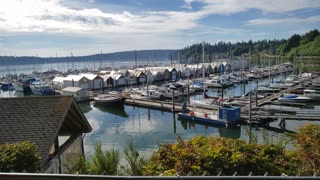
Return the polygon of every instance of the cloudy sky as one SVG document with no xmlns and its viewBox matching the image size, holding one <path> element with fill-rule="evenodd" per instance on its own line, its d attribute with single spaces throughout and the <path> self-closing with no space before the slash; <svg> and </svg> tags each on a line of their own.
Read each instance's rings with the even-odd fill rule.
<svg viewBox="0 0 320 180">
<path fill-rule="evenodd" d="M 95 54 L 101 51 L 105 53 L 119 51 L 149 49 L 177 49 L 202 41 L 213 43 L 220 41 L 229 41 L 233 42 L 253 40 L 287 38 L 295 33 L 302 34 L 313 29 L 320 29 L 320 0 L 0 0 L 0 55 L 13 55 L 62 56 L 79 55 Z"/>
</svg>

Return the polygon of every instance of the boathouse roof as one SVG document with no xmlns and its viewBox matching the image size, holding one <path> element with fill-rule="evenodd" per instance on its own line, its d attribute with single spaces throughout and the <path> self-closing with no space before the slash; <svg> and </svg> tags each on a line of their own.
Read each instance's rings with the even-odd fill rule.
<svg viewBox="0 0 320 180">
<path fill-rule="evenodd" d="M 0 144 L 11 143 L 15 143 L 28 140 L 34 144 L 41 158 L 41 165 L 46 164 L 49 160 L 48 154 L 56 138 L 63 135 L 68 136 L 78 134 L 91 132 L 92 129 L 84 115 L 81 111 L 73 96 L 31 96 L 29 97 L 20 97 L 0 98 L 0 121 Z"/>
<path fill-rule="evenodd" d="M 79 81 L 84 78 L 88 80 L 90 80 L 82 75 L 68 75 L 68 76 L 64 78 L 64 80 L 69 81 Z"/>
<path fill-rule="evenodd" d="M 81 74 L 81 76 L 85 77 L 90 80 L 93 80 L 97 78 L 102 78 L 98 75 L 96 74 Z"/>
<path fill-rule="evenodd" d="M 120 80 L 118 79 L 123 78 L 125 77 L 121 74 L 113 74 L 111 77 L 116 80 Z"/>
<path fill-rule="evenodd" d="M 62 91 L 69 92 L 73 92 L 73 93 L 83 90 L 83 88 L 79 87 L 75 87 L 69 86 L 63 89 L 62 90 Z"/>
</svg>

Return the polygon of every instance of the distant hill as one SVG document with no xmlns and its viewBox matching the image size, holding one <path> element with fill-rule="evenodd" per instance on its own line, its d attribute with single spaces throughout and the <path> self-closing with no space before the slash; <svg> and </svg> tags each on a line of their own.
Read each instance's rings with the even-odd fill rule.
<svg viewBox="0 0 320 180">
<path fill-rule="evenodd" d="M 318 30 L 313 30 L 301 35 L 295 34 L 290 37 L 291 38 L 285 39 L 261 40 L 257 41 L 252 41 L 252 40 L 233 43 L 229 42 L 219 42 L 214 44 L 204 43 L 205 58 L 205 62 L 211 62 L 212 60 L 220 58 L 246 56 L 258 54 L 267 54 L 272 56 L 277 55 L 285 56 L 290 59 L 294 56 L 314 56 L 312 57 L 320 56 L 320 34 Z M 181 63 L 195 63 L 202 62 L 202 43 L 197 43 L 177 51 L 173 55 L 174 59 L 179 59 Z"/>
<path fill-rule="evenodd" d="M 85 56 L 80 56 L 58 57 L 43 57 L 25 56 L 21 57 L 7 56 L 0 56 L 0 65 L 8 65 L 31 64 L 39 64 L 52 63 L 73 62 L 77 62 L 100 61 L 115 61 L 113 62 L 122 61 L 134 61 L 136 57 L 137 61 L 154 61 L 169 60 L 171 55 L 178 50 L 140 50 L 138 51 L 128 51 L 111 53 L 103 54 L 97 54 Z"/>
</svg>

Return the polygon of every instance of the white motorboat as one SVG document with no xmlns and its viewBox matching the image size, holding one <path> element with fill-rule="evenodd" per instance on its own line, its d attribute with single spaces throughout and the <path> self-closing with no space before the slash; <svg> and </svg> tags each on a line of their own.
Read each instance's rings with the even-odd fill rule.
<svg viewBox="0 0 320 180">
<path fill-rule="evenodd" d="M 279 92 L 279 89 L 277 89 L 265 86 L 259 85 L 261 86 L 259 86 L 253 90 L 257 92 L 270 93 L 275 92 Z"/>
<path fill-rule="evenodd" d="M 272 83 L 268 86 L 271 88 L 282 89 L 287 89 L 293 86 L 293 83 Z"/>
<path fill-rule="evenodd" d="M 147 91 L 143 91 L 141 94 L 141 96 L 145 97 L 147 99 L 161 100 L 165 98 L 163 95 L 156 90 L 151 90 Z"/>
<path fill-rule="evenodd" d="M 293 95 L 286 95 L 278 98 L 278 101 L 283 102 L 308 102 L 312 100 L 311 98 L 303 96 L 299 96 L 295 94 L 291 94 Z"/>
<path fill-rule="evenodd" d="M 304 96 L 309 98 L 313 100 L 320 100 L 320 91 L 310 89 L 306 89 L 302 92 L 304 92 Z"/>
</svg>

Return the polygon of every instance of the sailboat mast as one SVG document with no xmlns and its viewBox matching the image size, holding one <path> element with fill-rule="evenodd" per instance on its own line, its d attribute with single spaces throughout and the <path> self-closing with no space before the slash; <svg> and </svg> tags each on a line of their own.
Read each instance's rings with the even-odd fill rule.
<svg viewBox="0 0 320 180">
<path fill-rule="evenodd" d="M 205 93 L 205 83 L 204 85 L 205 80 L 205 76 L 204 61 L 204 52 L 205 54 L 204 49 L 204 42 L 203 40 L 202 47 L 202 69 L 203 83 L 203 93 Z"/>
<path fill-rule="evenodd" d="M 137 69 L 137 53 L 135 49 L 135 69 Z"/>
<path fill-rule="evenodd" d="M 102 61 L 101 63 L 102 50 L 101 50 L 99 58 L 100 67 L 98 68 L 102 69 Z"/>
<path fill-rule="evenodd" d="M 205 57 L 203 56 L 205 56 L 204 53 L 204 41 L 202 44 L 202 71 L 203 81 L 205 79 L 205 75 L 204 62 Z"/>
</svg>

